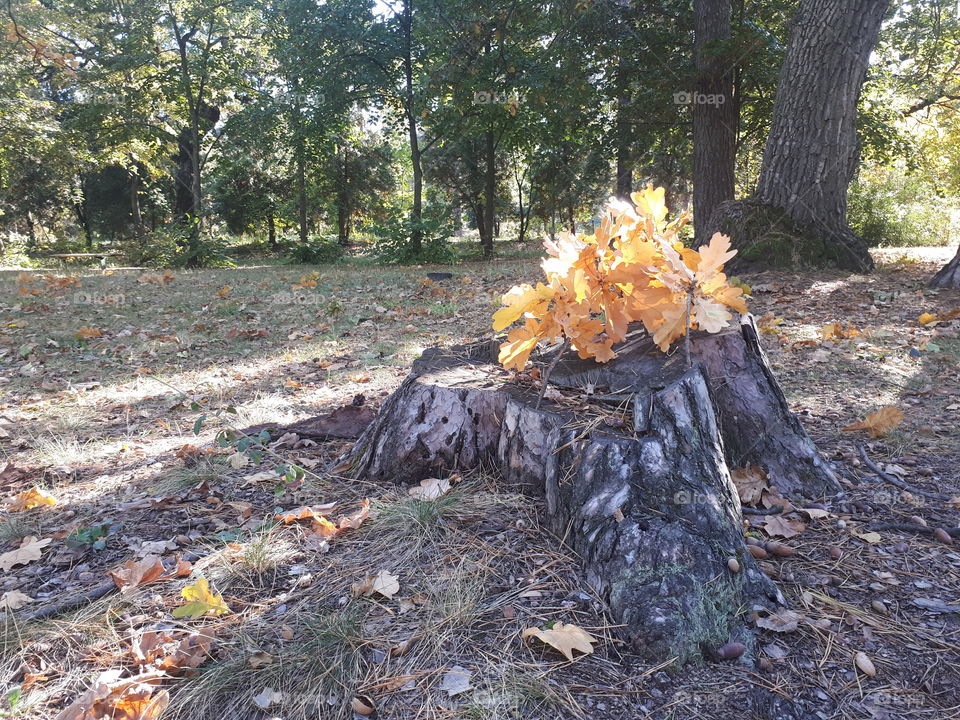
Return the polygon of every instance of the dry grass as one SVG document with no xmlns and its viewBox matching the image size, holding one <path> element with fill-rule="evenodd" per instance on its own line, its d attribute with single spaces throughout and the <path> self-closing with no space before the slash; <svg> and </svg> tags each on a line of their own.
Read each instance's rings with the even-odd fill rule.
<svg viewBox="0 0 960 720">
<path fill-rule="evenodd" d="M 15 569 L 0 580 L 38 596 L 33 609 L 101 583 L 106 570 L 131 557 L 137 541 L 178 539 L 178 551 L 194 560 L 194 577 L 150 585 L 126 595 L 114 594 L 49 620 L 23 622 L 24 611 L 6 615 L 0 649 L 5 692 L 27 686 L 17 703 L 0 701 L 0 716 L 47 719 L 85 690 L 103 669 L 131 668 L 130 639 L 153 626 L 217 630 L 213 654 L 194 675 L 167 682 L 173 700 L 164 718 L 349 718 L 354 695 L 370 696 L 383 719 L 725 718 L 744 712 L 758 687 L 805 699 L 809 715 L 867 720 L 875 706 L 911 718 L 957 718 L 956 619 L 921 615 L 908 604 L 915 579 L 932 583 L 914 595 L 958 592 L 956 556 L 926 537 L 908 538 L 910 550 L 899 555 L 850 543 L 847 529 L 814 527 L 796 541 L 801 554 L 782 564 L 781 587 L 812 618 L 831 622 L 829 632 L 806 624 L 794 636 L 762 636 L 789 651 L 767 674 L 729 664 L 687 669 L 675 675 L 636 659 L 571 557 L 538 522 L 536 502 L 498 486 L 495 467 L 468 476 L 437 502 L 419 502 L 394 485 L 311 474 L 300 487 L 244 483 L 244 476 L 289 460 L 324 467 L 347 443 L 278 448 L 258 467 L 235 470 L 224 462 L 228 451 L 186 465 L 173 454 L 185 444 L 210 445 L 222 423 L 216 411 L 235 406 L 234 426 L 296 420 L 348 402 L 360 392 L 372 403 L 394 388 L 422 346 L 468 340 L 487 332 L 496 297 L 514 282 L 537 275 L 535 262 L 453 268 L 458 278 L 435 289 L 418 283 L 424 269 L 323 268 L 307 305 L 272 301 L 312 268 L 264 268 L 182 273 L 166 288 L 137 283 L 135 273 L 82 273 L 83 290 L 126 297 L 121 307 L 75 306 L 65 294 L 23 299 L 15 294 L 14 273 L 0 276 L 0 348 L 39 347 L 24 360 L 0 355 L 8 432 L 0 452 L 60 499 L 59 506 L 9 515 L 0 522 L 0 543 L 111 521 L 122 526 L 103 549 L 68 558 L 59 539 L 35 566 Z M 952 407 L 960 344 L 945 328 L 918 327 L 917 314 L 958 305 L 956 294 L 917 295 L 930 267 L 896 259 L 873 276 L 779 274 L 748 280 L 780 287 L 754 295 L 753 310 L 787 317 L 779 336 L 764 342 L 789 397 L 826 456 L 848 459 L 849 439 L 838 429 L 886 402 L 905 407 L 904 425 L 870 449 L 883 462 L 910 455 L 931 473 L 913 479 L 917 484 L 956 486 L 960 446 Z M 326 554 L 308 546 L 305 528 L 275 525 L 274 510 L 337 500 L 347 513 L 363 498 L 372 499 L 373 515 L 359 530 L 337 537 Z M 596 652 L 572 665 L 540 645 L 521 641 L 523 628 L 557 620 L 579 624 L 601 639 Z M 183 585 L 205 576 L 231 607 L 229 616 L 173 622 Z M 875 505 L 898 522 L 919 511 L 934 522 L 957 525 L 955 510 L 927 504 L 879 503 L 852 466 L 848 501 Z M 351 585 L 379 569 L 397 574 L 401 589 L 394 599 L 355 596 Z M 878 571 L 893 571 L 902 584 L 885 617 L 871 608 L 868 589 Z M 863 338 L 808 347 L 822 325 L 837 320 L 852 322 L 865 331 Z M 881 673 L 869 682 L 851 671 L 850 655 L 868 643 Z M 453 666 L 470 671 L 473 690 L 451 698 L 442 685 Z M 265 714 L 251 701 L 266 686 L 282 692 L 284 700 Z M 73 335 L 81 325 L 104 329 L 101 339 L 78 341 Z M 831 544 L 845 548 L 841 562 L 824 560 Z M 227 508 L 234 501 L 251 505 L 249 518 Z M 209 417 L 198 437 L 191 430 L 201 412 Z M 907 352 L 932 340 L 939 351 Z M 215 294 L 224 284 L 234 287 L 227 299 Z M 827 362 L 810 359 L 816 350 L 827 350 Z M 28 684 L 25 669 L 41 677 Z"/>
</svg>

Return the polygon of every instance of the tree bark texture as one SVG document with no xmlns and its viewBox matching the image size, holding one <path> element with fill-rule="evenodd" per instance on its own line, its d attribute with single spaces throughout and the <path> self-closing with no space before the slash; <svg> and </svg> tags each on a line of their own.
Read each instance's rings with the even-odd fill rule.
<svg viewBox="0 0 960 720">
<path fill-rule="evenodd" d="M 871 53 L 876 44 L 880 27 L 889 5 L 889 0 L 801 0 L 782 69 L 755 199 L 764 205 L 782 210 L 789 218 L 821 235 L 835 248 L 839 265 L 859 272 L 873 269 L 873 262 L 865 245 L 847 226 L 847 189 L 857 167 L 859 151 L 856 133 L 857 106 Z"/>
<path fill-rule="evenodd" d="M 931 287 L 950 288 L 960 288 L 960 249 L 959 247 L 956 256 L 935 274 L 930 283 Z"/>
<path fill-rule="evenodd" d="M 544 500 L 547 525 L 582 557 L 587 578 L 606 600 L 638 652 L 653 661 L 697 659 L 732 639 L 750 644 L 751 636 L 740 613 L 758 603 L 767 607 L 783 599 L 744 549 L 741 508 L 728 468 L 751 462 L 761 465 L 784 494 L 819 496 L 836 490 L 835 479 L 790 411 L 762 353 L 752 320 L 716 336 L 697 334 L 691 344 L 694 363 L 688 367 L 679 353 L 669 356 L 656 352 L 646 335 L 626 343 L 615 360 L 603 366 L 565 354 L 549 379 L 568 399 L 535 407 L 535 392 L 517 383 L 494 362 L 496 343 L 426 351 L 341 464 L 351 473 L 371 479 L 413 481 L 442 472 L 485 465 L 500 467 L 505 483 Z M 732 572 L 727 561 L 736 559 L 741 572 Z"/>
<path fill-rule="evenodd" d="M 692 97 L 693 133 L 693 202 L 695 241 L 696 245 L 706 244 L 713 232 L 708 222 L 719 203 L 734 199 L 737 127 L 739 112 L 734 94 L 734 68 L 729 59 L 729 48 L 727 44 L 731 36 L 731 0 L 694 0 L 695 60 L 697 74 L 696 91 Z"/>
</svg>

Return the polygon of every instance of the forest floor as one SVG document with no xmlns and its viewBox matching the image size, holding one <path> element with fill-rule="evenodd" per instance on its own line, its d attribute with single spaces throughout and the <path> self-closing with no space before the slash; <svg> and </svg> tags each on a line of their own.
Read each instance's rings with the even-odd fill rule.
<svg viewBox="0 0 960 720">
<path fill-rule="evenodd" d="M 0 718 L 188 718 L 192 720 L 361 717 L 372 707 L 378 718 L 774 718 L 773 699 L 792 698 L 805 718 L 960 718 L 960 549 L 928 532 L 888 528 L 918 516 L 932 529 L 960 526 L 958 502 L 928 497 L 884 482 L 860 462 L 857 444 L 889 475 L 924 491 L 960 496 L 960 317 L 937 320 L 960 307 L 960 292 L 927 290 L 924 283 L 953 250 L 882 252 L 876 274 L 770 273 L 746 277 L 768 354 L 794 411 L 843 479 L 846 495 L 823 500 L 827 513 L 785 541 L 798 552 L 766 564 L 800 617 L 794 627 L 759 631 L 760 666 L 733 661 L 677 669 L 643 664 L 624 643 L 569 552 L 539 525 L 537 501 L 502 488 L 493 473 L 465 476 L 438 500 L 417 499 L 403 486 L 340 479 L 322 472 L 351 442 L 274 429 L 354 403 L 375 408 L 400 382 L 423 347 L 486 336 L 500 295 L 513 283 L 539 275 L 535 261 L 513 261 L 427 269 L 250 267 L 166 274 L 135 271 L 0 272 L 0 491 L 6 504 L 0 527 L 2 622 Z M 571 662 L 520 632 L 552 621 L 577 624 L 597 637 L 593 652 Z M 840 430 L 887 404 L 903 410 L 903 422 L 883 438 Z M 270 432 L 246 448 L 215 440 L 222 431 Z M 199 602 L 174 617 L 186 586 Z M 873 661 L 873 676 L 854 666 L 858 651 Z M 450 279 L 425 280 L 427 272 L 452 272 Z M 204 578 L 215 595 L 201 593 L 197 579 Z"/>
</svg>

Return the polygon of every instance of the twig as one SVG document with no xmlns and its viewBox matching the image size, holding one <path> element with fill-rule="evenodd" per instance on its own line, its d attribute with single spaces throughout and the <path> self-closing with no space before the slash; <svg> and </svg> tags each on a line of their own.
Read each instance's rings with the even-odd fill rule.
<svg viewBox="0 0 960 720">
<path fill-rule="evenodd" d="M 685 341 L 684 345 L 685 349 L 685 355 L 686 365 L 688 369 L 691 367 L 690 348 L 690 329 L 693 293 L 693 287 L 688 292 L 686 312 L 685 335 Z"/>
<path fill-rule="evenodd" d="M 783 512 L 784 507 L 780 505 L 775 505 L 767 509 L 763 509 L 746 507 L 741 507 L 742 514 L 751 515 L 768 515 L 777 514 Z"/>
<path fill-rule="evenodd" d="M 911 493 L 925 497 L 938 500 L 952 500 L 952 496 L 928 491 L 912 486 L 905 482 L 885 472 L 870 459 L 862 445 L 857 446 L 861 458 L 868 468 L 878 475 L 881 479 Z"/>
<path fill-rule="evenodd" d="M 889 530 L 909 532 L 915 532 L 927 535 L 932 535 L 937 528 L 933 528 L 911 523 L 876 523 L 868 526 L 869 529 L 874 531 Z M 940 528 L 953 537 L 960 537 L 960 527 L 955 528 Z"/>
<path fill-rule="evenodd" d="M 112 581 L 94 587 L 85 592 L 76 594 L 63 601 L 43 607 L 25 618 L 27 622 L 43 619 L 74 609 L 89 602 L 98 600 L 117 588 L 116 583 Z"/>
<path fill-rule="evenodd" d="M 539 409 L 541 403 L 546 391 L 547 383 L 552 372 L 555 368 L 563 354 L 567 351 L 570 345 L 570 339 L 567 338 L 547 368 L 541 379 L 541 387 L 535 407 L 535 409 Z"/>
</svg>

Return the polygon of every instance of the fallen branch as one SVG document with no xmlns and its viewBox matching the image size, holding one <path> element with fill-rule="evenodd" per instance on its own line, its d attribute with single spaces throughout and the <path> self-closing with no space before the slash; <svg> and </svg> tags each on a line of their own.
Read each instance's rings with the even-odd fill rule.
<svg viewBox="0 0 960 720">
<path fill-rule="evenodd" d="M 910 523 L 876 523 L 869 525 L 869 529 L 874 531 L 889 530 L 897 531 L 914 532 L 927 535 L 931 535 L 938 529 Z M 960 537 L 960 527 L 955 528 L 940 528 L 953 537 Z"/>
<path fill-rule="evenodd" d="M 868 468 L 878 475 L 881 479 L 899 488 L 916 495 L 938 500 L 952 500 L 952 496 L 928 491 L 913 486 L 885 472 L 875 463 L 869 458 L 863 446 L 858 445 L 858 450 L 861 458 Z"/>
<path fill-rule="evenodd" d="M 85 592 L 76 594 L 63 601 L 45 606 L 25 618 L 26 623 L 51 617 L 76 608 L 99 599 L 103 597 L 113 590 L 117 590 L 117 585 L 112 581 L 94 587 Z"/>
</svg>

